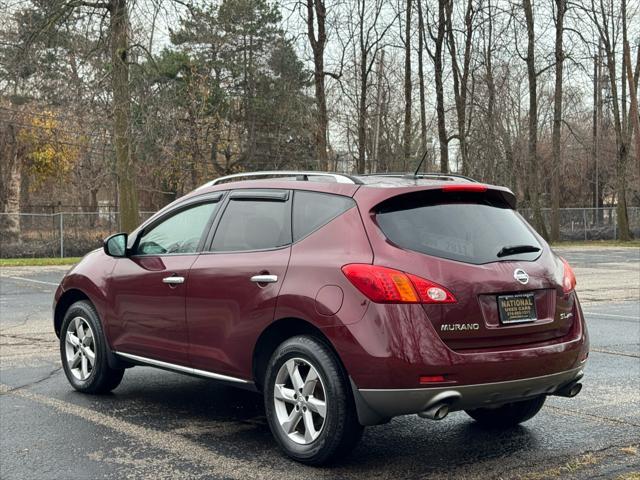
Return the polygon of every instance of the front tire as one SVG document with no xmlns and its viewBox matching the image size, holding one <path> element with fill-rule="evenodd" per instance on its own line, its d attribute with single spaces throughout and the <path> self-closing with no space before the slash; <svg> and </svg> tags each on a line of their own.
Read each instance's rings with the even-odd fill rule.
<svg viewBox="0 0 640 480">
<path fill-rule="evenodd" d="M 544 404 L 546 396 L 540 396 L 533 399 L 505 404 L 497 408 L 480 408 L 472 410 L 466 410 L 466 413 L 482 426 L 486 428 L 511 428 L 532 418 L 538 413 Z"/>
<path fill-rule="evenodd" d="M 352 395 L 346 374 L 332 350 L 316 338 L 309 336 L 297 336 L 287 340 L 278 347 L 270 359 L 264 383 L 264 396 L 266 415 L 271 431 L 279 445 L 287 455 L 299 462 L 311 465 L 319 465 L 333 462 L 348 454 L 356 446 L 364 429 L 358 422 Z"/>
<path fill-rule="evenodd" d="M 116 388 L 120 383 L 124 373 L 124 369 L 114 369 L 109 366 L 107 356 L 108 347 L 98 315 L 92 304 L 88 301 L 80 301 L 73 304 L 67 311 L 64 317 L 60 333 L 60 346 L 61 360 L 66 377 L 75 390 L 85 393 L 106 393 Z"/>
</svg>

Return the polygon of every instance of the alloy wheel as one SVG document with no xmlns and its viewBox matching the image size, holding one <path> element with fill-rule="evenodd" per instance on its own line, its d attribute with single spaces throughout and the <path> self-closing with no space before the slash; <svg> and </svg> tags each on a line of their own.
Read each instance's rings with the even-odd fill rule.
<svg viewBox="0 0 640 480">
<path fill-rule="evenodd" d="M 87 380 L 92 373 L 95 363 L 95 343 L 93 331 L 87 320 L 79 316 L 73 318 L 69 323 L 66 334 L 65 343 L 66 362 L 69 370 L 75 378 L 81 381 Z"/>
<path fill-rule="evenodd" d="M 304 445 L 310 444 L 318 438 L 325 423 L 327 411 L 327 401 L 323 381 L 315 367 L 309 361 L 299 358 L 291 358 L 281 366 L 276 377 L 274 388 L 274 394 L 275 412 L 280 426 L 288 437 L 296 443 Z"/>
</svg>

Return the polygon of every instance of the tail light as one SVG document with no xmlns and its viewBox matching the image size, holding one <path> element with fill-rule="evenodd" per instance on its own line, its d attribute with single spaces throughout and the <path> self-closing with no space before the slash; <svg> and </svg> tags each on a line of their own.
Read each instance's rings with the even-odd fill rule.
<svg viewBox="0 0 640 480">
<path fill-rule="evenodd" d="M 442 375 L 433 375 L 429 376 L 420 376 L 419 379 L 419 383 L 422 384 L 436 383 L 443 382 L 445 381 L 445 377 Z"/>
<path fill-rule="evenodd" d="M 342 267 L 343 273 L 356 288 L 372 301 L 378 303 L 425 303 L 434 304 L 455 303 L 456 299 L 447 289 L 426 279 L 389 268 L 365 264 L 350 264 Z"/>
<path fill-rule="evenodd" d="M 569 264 L 564 258 L 560 257 L 563 264 L 563 291 L 565 294 L 569 293 L 574 290 L 577 282 L 573 270 Z"/>
</svg>

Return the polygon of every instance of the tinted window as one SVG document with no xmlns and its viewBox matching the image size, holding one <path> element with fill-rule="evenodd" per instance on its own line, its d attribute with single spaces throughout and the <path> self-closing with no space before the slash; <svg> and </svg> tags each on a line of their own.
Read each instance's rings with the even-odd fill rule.
<svg viewBox="0 0 640 480">
<path fill-rule="evenodd" d="M 534 260 L 540 255 L 540 251 L 497 256 L 503 247 L 512 246 L 531 246 L 541 248 L 533 234 L 518 214 L 507 206 L 502 200 L 483 194 L 426 193 L 421 192 L 393 198 L 377 208 L 376 221 L 388 239 L 399 247 L 439 257 L 470 263 L 479 264 L 502 260 Z"/>
<path fill-rule="evenodd" d="M 301 239 L 341 214 L 355 205 L 353 199 L 343 196 L 304 191 L 296 191 L 294 195 L 293 216 L 293 235 L 294 241 Z"/>
<path fill-rule="evenodd" d="M 281 247 L 291 243 L 291 236 L 290 203 L 286 201 L 278 201 L 251 199 L 232 199 L 228 204 L 217 228 L 212 247 L 212 251 L 238 251 L 267 249 Z"/>
<path fill-rule="evenodd" d="M 143 234 L 138 244 L 136 254 L 155 254 L 192 253 L 196 252 L 204 230 L 211 216 L 217 207 L 217 203 L 205 203 L 184 210 L 170 217 Z"/>
</svg>

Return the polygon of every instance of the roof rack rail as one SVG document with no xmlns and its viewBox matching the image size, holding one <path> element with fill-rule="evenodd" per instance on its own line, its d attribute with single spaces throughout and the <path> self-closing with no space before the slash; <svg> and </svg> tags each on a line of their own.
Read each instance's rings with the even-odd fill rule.
<svg viewBox="0 0 640 480">
<path fill-rule="evenodd" d="M 266 177 L 262 179 L 269 179 L 280 177 L 295 177 L 295 181 L 309 181 L 309 177 L 319 177 L 332 178 L 336 183 L 351 184 L 362 184 L 362 181 L 349 175 L 326 172 L 306 171 L 258 171 L 256 172 L 246 172 L 229 175 L 217 178 L 204 184 L 199 188 L 207 187 L 224 183 L 243 180 L 256 179 L 261 179 L 260 177 Z"/>
<path fill-rule="evenodd" d="M 411 173 L 391 172 L 389 173 L 377 173 L 361 175 L 362 176 L 377 176 L 384 177 L 405 178 L 409 179 L 424 178 L 437 178 L 455 180 L 459 179 L 468 181 L 470 182 L 479 183 L 478 181 L 470 177 L 454 173 L 427 172 L 415 174 Z"/>
</svg>

